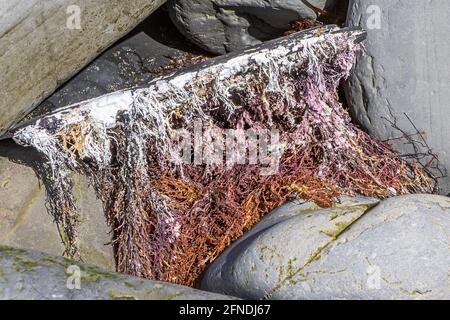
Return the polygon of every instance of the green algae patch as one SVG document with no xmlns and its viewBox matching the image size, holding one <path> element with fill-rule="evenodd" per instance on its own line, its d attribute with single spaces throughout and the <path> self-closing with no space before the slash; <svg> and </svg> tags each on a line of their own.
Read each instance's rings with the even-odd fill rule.
<svg viewBox="0 0 450 320">
<path fill-rule="evenodd" d="M 107 293 L 110 298 L 116 300 L 137 300 L 137 298 L 133 295 L 125 293 L 116 292 L 112 291 L 108 291 L 108 293 Z"/>
<path fill-rule="evenodd" d="M 26 272 L 30 272 L 35 271 L 34 269 L 39 266 L 39 262 L 33 260 L 29 260 L 24 258 L 20 256 L 14 256 L 14 261 L 13 266 L 16 272 L 21 273 Z M 16 249 L 13 249 L 13 251 L 8 253 L 11 254 Z"/>
<path fill-rule="evenodd" d="M 362 205 L 357 205 L 345 207 L 334 207 L 330 215 L 330 219 L 328 220 L 332 221 L 340 217 L 341 217 L 360 211 L 362 211 L 362 215 L 363 214 L 369 209 L 375 206 L 375 204 L 360 204 Z"/>
<path fill-rule="evenodd" d="M 72 263 L 70 263 L 64 262 L 59 259 L 51 257 L 47 257 L 40 259 L 40 262 L 44 264 L 46 264 L 50 266 L 60 266 L 65 268 L 69 266 L 70 264 L 74 264 Z"/>
<path fill-rule="evenodd" d="M 154 299 L 161 300 L 172 300 L 183 295 L 183 293 L 179 292 L 172 293 L 166 292 L 160 288 L 145 288 L 142 290 L 136 290 L 132 284 L 128 282 L 124 282 L 124 285 L 128 287 L 133 287 L 128 293 L 127 290 L 123 291 L 117 290 L 111 290 L 107 292 L 108 296 L 112 299 L 117 300 L 156 300 Z"/>
<path fill-rule="evenodd" d="M 0 245 L 0 254 L 21 254 L 26 253 L 26 250 L 17 248 L 12 248 L 12 247 Z"/>
<path fill-rule="evenodd" d="M 0 279 L 2 279 L 6 280 L 5 273 L 2 266 L 0 266 Z"/>
<path fill-rule="evenodd" d="M 279 282 L 284 281 L 282 280 L 287 280 L 292 284 L 296 284 L 296 281 L 293 279 L 295 274 L 296 269 L 294 265 L 295 263 L 298 259 L 296 257 L 292 257 L 294 258 L 289 259 L 286 264 L 285 266 L 279 266 L 277 269 L 278 274 L 277 278 Z"/>
<path fill-rule="evenodd" d="M 344 216 L 357 213 L 357 212 L 361 211 L 361 213 L 355 216 L 351 219 L 347 221 L 340 221 L 335 223 L 335 229 L 329 229 L 321 230 L 320 232 L 334 239 L 335 239 L 351 226 L 354 222 L 363 216 L 369 209 L 374 206 L 370 204 L 365 204 L 363 205 L 355 205 L 357 206 L 343 208 L 337 211 L 333 211 L 330 216 L 330 222 Z"/>
<path fill-rule="evenodd" d="M 123 284 L 127 287 L 133 289 L 137 288 L 136 287 L 135 285 L 127 281 L 123 281 L 125 282 Z"/>
<path fill-rule="evenodd" d="M 351 213 L 361 211 L 361 214 L 355 216 L 351 219 L 347 221 L 342 221 L 335 223 L 335 228 L 331 230 L 321 230 L 320 232 L 325 234 L 331 238 L 331 239 L 311 253 L 303 264 L 296 269 L 292 268 L 293 261 L 289 261 L 285 267 L 278 268 L 278 270 L 283 272 L 279 278 L 277 285 L 266 294 L 265 299 L 269 299 L 272 295 L 283 287 L 283 285 L 294 285 L 298 283 L 294 278 L 302 274 L 303 270 L 305 269 L 313 263 L 320 260 L 323 252 L 347 230 L 354 222 L 358 220 L 368 212 L 368 209 L 372 208 L 375 205 L 367 204 L 343 208 L 343 210 L 339 210 L 331 215 L 332 219 L 333 220 Z"/>
<path fill-rule="evenodd" d="M 85 282 L 83 283 L 91 282 L 100 283 L 101 279 L 101 275 L 100 277 L 99 275 L 86 272 L 82 272 L 81 277 L 80 279 L 82 283 Z"/>
<path fill-rule="evenodd" d="M 178 297 L 183 295 L 181 294 L 183 293 L 178 293 L 170 294 L 168 293 L 164 295 L 163 300 L 173 300 Z"/>
<path fill-rule="evenodd" d="M 335 239 L 341 234 L 351 225 L 359 218 L 355 218 L 351 220 L 350 221 L 338 222 L 335 224 L 336 228 L 331 230 L 321 230 L 321 233 L 323 233 L 330 237 Z"/>
<path fill-rule="evenodd" d="M 15 260 L 27 268 L 27 270 L 31 271 L 38 266 L 39 266 L 39 262 L 26 259 L 22 257 L 18 256 L 14 258 L 16 259 Z"/>
<path fill-rule="evenodd" d="M 98 283 L 103 279 L 115 280 L 118 279 L 118 276 L 112 273 L 103 270 L 95 266 L 80 266 L 82 273 L 81 277 L 81 281 Z"/>
</svg>

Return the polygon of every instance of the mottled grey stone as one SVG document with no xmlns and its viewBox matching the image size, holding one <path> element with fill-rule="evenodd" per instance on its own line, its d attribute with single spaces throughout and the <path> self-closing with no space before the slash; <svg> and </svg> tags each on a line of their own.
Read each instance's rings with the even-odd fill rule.
<svg viewBox="0 0 450 320">
<path fill-rule="evenodd" d="M 188 43 L 171 22 L 166 11 L 159 9 L 143 22 L 137 26 L 127 38 L 108 49 L 81 71 L 46 99 L 29 114 L 23 121 L 46 114 L 56 109 L 101 96 L 112 92 L 135 87 L 144 86 L 157 76 L 160 69 L 170 63 L 172 59 L 181 59 L 186 53 L 197 53 L 201 50 Z"/>
<path fill-rule="evenodd" d="M 172 20 L 179 30 L 190 40 L 202 48 L 216 54 L 222 54 L 260 43 L 262 41 L 277 37 L 289 28 L 290 23 L 303 18 L 317 18 L 316 13 L 302 1 L 296 0 L 226 0 L 202 0 L 198 1 L 184 0 L 168 0 L 169 10 Z M 308 0 L 311 4 L 320 9 L 330 6 L 336 1 L 324 0 Z"/>
<path fill-rule="evenodd" d="M 155 71 L 169 63 L 171 57 L 178 57 L 190 51 L 190 46 L 186 45 L 183 36 L 179 34 L 164 11 L 159 10 L 137 27 L 129 37 L 109 49 L 49 97 L 30 114 L 27 119 L 39 116 L 55 109 L 93 98 L 114 91 L 142 85 L 156 77 Z M 45 168 L 44 161 L 36 151 L 19 147 L 11 141 L 0 141 L 0 244 L 41 251 L 53 255 L 61 255 L 65 249 L 53 219 L 49 214 L 46 205 L 45 183 L 51 183 L 51 176 Z M 74 190 L 81 219 L 79 231 L 79 245 L 83 261 L 94 264 L 109 270 L 115 270 L 115 265 L 112 247 L 109 243 L 111 239 L 111 230 L 106 224 L 101 202 L 96 198 L 95 193 L 88 183 L 85 177 L 74 174 Z"/>
<path fill-rule="evenodd" d="M 11 1 L 13 0 L 2 1 L 0 8 L 0 76 L 0 134 L 4 133 L 7 129 L 18 121 L 49 95 L 60 85 L 76 73 L 105 49 L 120 38 L 161 5 L 165 0 L 138 0 L 132 1 L 110 0 L 55 0 L 51 1 L 31 0 Z M 79 13 L 80 24 L 74 23 Z"/>
<path fill-rule="evenodd" d="M 378 204 L 368 201 L 349 204 L 335 208 L 312 211 L 306 207 L 291 205 L 282 207 L 270 214 L 258 225 L 226 250 L 205 272 L 201 287 L 206 290 L 253 299 L 267 298 L 272 299 L 450 299 L 450 293 L 450 235 L 450 198 L 432 195 L 408 195 L 384 200 Z"/>
<path fill-rule="evenodd" d="M 162 67 L 170 61 L 169 57 L 182 54 L 182 51 L 171 48 L 156 41 L 143 32 L 141 32 L 127 39 L 108 50 L 62 87 L 49 97 L 29 117 L 34 115 L 41 110 L 51 110 L 73 104 L 100 96 L 112 92 L 144 85 L 154 78 L 158 68 Z"/>
<path fill-rule="evenodd" d="M 43 160 L 36 151 L 17 146 L 11 141 L 0 141 L 0 245 L 7 245 L 21 248 L 38 250 L 53 255 L 62 255 L 65 249 L 56 225 L 53 221 L 53 217 L 49 214 L 46 205 L 46 198 L 45 185 L 52 176 L 44 169 Z M 112 247 L 108 244 L 111 240 L 110 228 L 106 224 L 101 202 L 97 199 L 94 192 L 85 178 L 79 175 L 74 175 L 74 189 L 81 218 L 81 222 L 79 230 L 79 245 L 83 261 L 94 264 L 109 270 L 115 270 L 115 264 Z"/>
<path fill-rule="evenodd" d="M 189 300 L 207 300 L 217 299 L 226 300 L 234 298 L 226 296 L 205 292 L 182 286 L 161 282 L 151 281 L 103 270 L 95 266 L 59 257 L 50 256 L 39 252 L 22 250 L 10 247 L 0 246 L 0 300 L 18 299 L 35 300 L 166 300 L 178 299 Z"/>
<path fill-rule="evenodd" d="M 347 24 L 351 26 L 360 26 L 367 29 L 368 35 L 365 45 L 366 54 L 358 58 L 348 84 L 349 103 L 354 117 L 368 132 L 384 140 L 403 136 L 400 131 L 392 127 L 391 122 L 396 121 L 398 127 L 408 134 L 414 134 L 418 132 L 406 117 L 408 116 L 423 135 L 429 146 L 438 156 L 444 168 L 450 169 L 450 105 L 448 101 L 450 94 L 450 67 L 448 60 L 450 49 L 450 25 L 447 20 L 450 15 L 450 2 L 445 0 L 435 1 L 411 0 L 350 0 Z M 401 154 L 409 154 L 414 151 L 404 138 L 390 141 Z M 440 180 L 442 194 L 450 193 L 450 177 Z M 421 152 L 429 150 L 425 145 L 416 144 Z M 421 160 L 425 164 L 432 158 L 428 156 Z M 423 142 L 420 136 L 414 135 L 414 139 Z M 440 175 L 438 171 L 433 172 Z"/>
<path fill-rule="evenodd" d="M 155 71 L 169 62 L 170 58 L 184 54 L 190 48 L 181 46 L 182 35 L 176 34 L 176 28 L 170 25 L 170 18 L 159 10 L 149 20 L 138 26 L 136 33 L 111 48 L 101 55 L 87 67 L 49 97 L 26 118 L 30 118 L 44 114 L 52 110 L 96 97 L 113 91 L 141 85 L 157 76 L 149 71 Z M 34 150 L 21 148 L 10 141 L 0 141 L 0 244 L 41 251 L 53 255 L 61 255 L 65 249 L 53 219 L 49 214 L 46 205 L 45 183 L 51 183 L 49 172 L 45 170 L 44 161 Z M 106 224 L 101 202 L 96 198 L 95 193 L 88 183 L 85 177 L 74 174 L 74 189 L 81 218 L 81 224 L 79 230 L 79 245 L 83 261 L 97 265 L 108 270 L 115 270 L 115 265 L 112 246 L 108 244 L 111 240 L 110 228 Z M 172 39 L 161 39 L 162 33 Z"/>
</svg>

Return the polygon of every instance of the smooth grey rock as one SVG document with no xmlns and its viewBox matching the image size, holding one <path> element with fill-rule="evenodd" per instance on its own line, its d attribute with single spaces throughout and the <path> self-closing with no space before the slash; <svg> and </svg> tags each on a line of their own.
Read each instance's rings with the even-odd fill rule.
<svg viewBox="0 0 450 320">
<path fill-rule="evenodd" d="M 61 84 L 72 76 L 110 45 L 120 38 L 161 5 L 165 0 L 137 0 L 133 1 L 107 0 L 88 1 L 84 0 L 55 0 L 51 1 L 33 0 L 3 0 L 0 9 L 0 79 L 0 135 L 17 122 L 57 88 Z"/>
<path fill-rule="evenodd" d="M 7 245 L 21 248 L 38 250 L 53 255 L 62 255 L 65 248 L 63 244 L 56 225 L 47 210 L 46 203 L 45 185 L 51 177 L 43 166 L 44 162 L 37 152 L 17 146 L 11 141 L 0 141 L 0 245 Z M 115 270 L 115 264 L 112 246 L 107 244 L 111 241 L 110 229 L 106 223 L 101 203 L 96 197 L 94 192 L 84 177 L 78 175 L 74 177 L 74 189 L 81 218 L 81 222 L 79 230 L 79 245 L 83 261 L 94 264 L 109 270 Z"/>
<path fill-rule="evenodd" d="M 167 283 L 146 280 L 117 273 L 106 271 L 92 265 L 76 262 L 64 258 L 51 256 L 41 253 L 8 247 L 0 246 L 0 300 L 20 299 L 31 300 L 162 300 L 182 299 L 187 300 L 207 300 L 217 299 L 226 300 L 234 298 Z"/>
<path fill-rule="evenodd" d="M 349 79 L 348 88 L 349 104 L 354 117 L 368 132 L 384 140 L 402 137 L 402 133 L 391 126 L 391 121 L 396 121 L 398 127 L 408 134 L 415 134 L 416 130 L 405 115 L 409 116 L 414 124 L 422 134 L 433 151 L 438 155 L 443 168 L 450 169 L 450 105 L 447 100 L 450 95 L 450 67 L 448 60 L 450 49 L 450 25 L 447 20 L 450 15 L 450 2 L 445 0 L 432 1 L 414 0 L 350 0 L 347 24 L 351 26 L 360 26 L 367 29 L 368 36 L 365 42 L 366 55 L 360 56 Z M 414 151 L 405 139 L 389 141 L 401 154 L 408 154 Z M 440 181 L 442 195 L 450 192 L 450 176 Z M 426 155 L 422 161 L 425 165 L 432 158 Z M 417 144 L 421 152 L 428 150 L 425 146 Z M 414 139 L 422 143 L 421 138 L 415 135 Z M 433 170 L 434 174 L 441 175 L 439 171 Z"/>
<path fill-rule="evenodd" d="M 290 23 L 305 18 L 317 18 L 316 13 L 302 1 L 296 0 L 203 0 L 196 1 L 187 0 L 169 0 L 168 5 L 171 18 L 179 30 L 191 41 L 206 50 L 216 54 L 224 54 L 277 37 L 289 28 Z M 325 0 L 308 0 L 311 4 L 320 9 L 334 5 L 335 1 Z"/>
<path fill-rule="evenodd" d="M 125 89 L 141 86 L 151 81 L 156 75 L 150 71 L 154 71 L 170 62 L 169 56 L 182 55 L 182 51 L 168 47 L 156 41 L 142 31 L 118 44 L 103 54 L 72 79 L 50 96 L 30 114 L 25 118 L 29 119 L 39 114 L 44 114 L 52 110 L 86 100 L 92 99 L 105 94 Z"/>
<path fill-rule="evenodd" d="M 134 29 L 128 37 L 107 50 L 50 96 L 31 113 L 24 120 L 45 114 L 55 109 L 87 100 L 112 92 L 145 85 L 157 76 L 157 71 L 171 62 L 171 58 L 181 57 L 187 53 L 198 53 L 186 43 L 184 38 L 172 24 L 166 11 L 159 9 Z"/>
<path fill-rule="evenodd" d="M 186 47 L 184 38 L 171 23 L 168 14 L 159 9 L 135 29 L 130 36 L 106 51 L 82 71 L 60 88 L 27 116 L 27 119 L 45 114 L 57 108 L 93 98 L 113 91 L 141 85 L 148 82 L 156 76 L 152 71 L 164 66 L 170 62 L 170 58 L 179 56 L 191 51 L 189 46 Z M 46 207 L 45 184 L 50 182 L 51 178 L 43 165 L 45 161 L 33 150 L 21 148 L 10 141 L 0 141 L 0 244 L 41 251 L 53 255 L 62 255 L 64 247 L 53 219 L 48 213 Z M 81 218 L 79 233 L 80 250 L 83 261 L 97 265 L 108 270 L 115 270 L 115 265 L 112 246 L 108 244 L 111 240 L 110 228 L 106 224 L 102 205 L 84 176 L 74 175 L 75 182 L 74 189 Z"/>
<path fill-rule="evenodd" d="M 311 211 L 304 207 L 291 205 L 282 207 L 270 214 L 258 225 L 226 250 L 204 273 L 201 289 L 253 299 L 267 298 L 272 299 L 450 299 L 450 257 L 448 253 L 450 246 L 450 198 L 436 195 L 408 195 L 385 200 L 374 206 L 373 202 L 367 201 L 336 208 Z"/>
</svg>

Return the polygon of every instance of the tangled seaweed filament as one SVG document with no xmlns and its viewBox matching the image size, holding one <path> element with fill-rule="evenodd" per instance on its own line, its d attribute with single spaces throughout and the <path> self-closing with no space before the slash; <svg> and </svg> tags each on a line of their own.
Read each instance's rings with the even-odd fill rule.
<svg viewBox="0 0 450 320">
<path fill-rule="evenodd" d="M 77 218 L 68 171 L 75 170 L 90 177 L 99 197 L 103 202 L 107 219 L 113 230 L 117 270 L 138 276 L 194 286 L 207 264 L 270 211 L 295 197 L 316 202 L 319 206 L 330 207 L 340 194 L 382 197 L 415 192 L 426 192 L 431 189 L 429 180 L 417 165 L 405 163 L 388 145 L 371 137 L 351 123 L 349 115 L 338 101 L 337 88 L 341 80 L 347 76 L 359 47 L 354 41 L 362 32 L 326 27 L 307 33 L 298 41 L 295 34 L 281 41 L 270 50 L 251 51 L 216 65 L 210 64 L 194 74 L 186 73 L 153 84 L 148 88 L 134 91 L 122 104 L 112 123 L 92 115 L 89 103 L 38 122 L 17 132 L 14 138 L 21 144 L 34 146 L 48 157 L 56 179 L 49 201 L 57 222 L 62 223 L 69 239 L 70 254 L 76 253 L 76 234 Z M 230 166 L 174 162 L 170 140 L 175 130 L 181 128 L 194 136 L 193 122 L 197 119 L 223 129 L 261 128 L 278 130 L 287 146 L 274 175 L 261 175 L 261 164 L 237 164 Z M 84 116 L 78 126 L 66 123 L 80 114 Z M 48 129 L 48 121 L 56 123 L 56 128 Z"/>
</svg>

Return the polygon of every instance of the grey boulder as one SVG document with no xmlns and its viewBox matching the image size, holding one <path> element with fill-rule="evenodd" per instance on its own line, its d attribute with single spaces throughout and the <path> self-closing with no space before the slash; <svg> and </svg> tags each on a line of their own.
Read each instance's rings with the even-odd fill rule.
<svg viewBox="0 0 450 320">
<path fill-rule="evenodd" d="M 171 57 L 177 58 L 184 55 L 189 49 L 185 44 L 184 38 L 171 23 L 166 13 L 159 10 L 137 28 L 136 33 L 131 35 L 102 54 L 82 71 L 60 88 L 29 114 L 25 120 L 43 115 L 55 109 L 93 98 L 114 91 L 145 84 L 157 76 L 154 72 L 168 64 Z M 6 245 L 20 248 L 37 250 L 53 255 L 61 255 L 65 248 L 53 218 L 48 212 L 46 204 L 46 186 L 51 183 L 51 173 L 45 165 L 46 161 L 36 151 L 18 146 L 11 141 L 0 141 L 0 245 Z M 81 219 L 78 235 L 82 260 L 108 270 L 115 270 L 115 262 L 111 243 L 112 237 L 111 229 L 107 225 L 101 202 L 96 198 L 95 193 L 84 176 L 73 174 L 74 190 Z"/>
<path fill-rule="evenodd" d="M 182 286 L 166 283 L 146 280 L 117 273 L 106 271 L 92 265 L 76 262 L 64 258 L 51 256 L 37 252 L 18 249 L 10 247 L 0 246 L 0 300 L 20 299 L 31 300 L 169 300 L 176 299 L 191 300 L 232 299 L 231 297 L 205 292 Z"/>
<path fill-rule="evenodd" d="M 58 89 L 31 112 L 23 121 L 24 122 L 48 113 L 56 109 L 101 96 L 112 92 L 135 87 L 143 86 L 159 75 L 158 71 L 175 59 L 182 59 L 187 53 L 192 51 L 190 43 L 186 43 L 185 39 L 172 24 L 166 11 L 159 9 L 143 22 L 137 26 L 127 38 L 108 49 L 79 73 Z"/>
<path fill-rule="evenodd" d="M 53 221 L 53 217 L 48 213 L 46 205 L 46 184 L 50 183 L 51 175 L 45 167 L 44 162 L 37 152 L 26 148 L 19 147 L 11 141 L 0 141 L 0 245 L 4 245 L 41 251 L 53 255 L 62 255 L 65 249 L 56 225 Z M 107 225 L 101 203 L 96 197 L 94 192 L 85 178 L 79 175 L 74 175 L 74 188 L 81 219 L 78 235 L 82 261 L 97 265 L 108 270 L 115 270 L 115 264 L 112 246 L 108 244 L 111 240 L 110 229 Z"/>
<path fill-rule="evenodd" d="M 259 299 L 263 298 L 272 299 L 450 299 L 450 256 L 448 252 L 450 245 L 450 198 L 431 195 L 410 195 L 388 199 L 379 203 L 359 200 L 346 203 L 335 208 L 315 210 L 307 205 L 289 204 L 274 211 L 259 224 L 231 246 L 207 269 L 202 280 L 203 289 L 244 298 Z"/>
<path fill-rule="evenodd" d="M 443 176 L 450 168 L 450 105 L 447 100 L 450 95 L 450 66 L 448 62 L 450 25 L 447 20 L 450 15 L 450 1 L 401 0 L 350 0 L 347 22 L 348 26 L 360 26 L 367 30 L 368 34 L 365 44 L 366 55 L 359 56 L 348 83 L 348 94 L 351 111 L 355 119 L 371 134 L 384 140 L 391 139 L 390 143 L 403 155 L 418 154 L 423 164 L 429 164 L 429 169 L 437 176 Z M 440 179 L 441 193 L 447 195 L 450 191 L 450 176 Z M 439 164 L 434 157 L 428 153 L 430 148 L 438 157 L 441 168 L 435 168 Z M 405 138 L 405 134 L 411 136 L 417 149 Z"/>
<path fill-rule="evenodd" d="M 164 0 L 137 0 L 133 1 L 105 0 L 88 1 L 82 0 L 56 0 L 50 1 L 30 0 L 2 1 L 0 8 L 0 75 L 0 135 L 16 123 L 62 84 L 95 58 L 105 49 L 124 35 L 164 3 Z"/>
<path fill-rule="evenodd" d="M 316 12 L 302 1 L 296 0 L 219 0 L 202 0 L 198 1 L 184 0 L 169 0 L 168 5 L 172 20 L 178 29 L 191 41 L 206 50 L 216 54 L 223 54 L 268 40 L 278 36 L 289 28 L 290 23 L 305 18 L 317 18 Z M 324 9 L 326 5 L 335 2 L 324 0 L 309 0 L 310 4 L 320 9 Z"/>
</svg>

